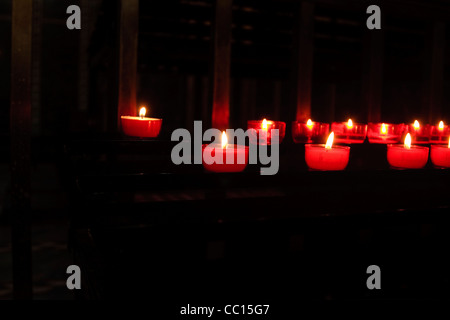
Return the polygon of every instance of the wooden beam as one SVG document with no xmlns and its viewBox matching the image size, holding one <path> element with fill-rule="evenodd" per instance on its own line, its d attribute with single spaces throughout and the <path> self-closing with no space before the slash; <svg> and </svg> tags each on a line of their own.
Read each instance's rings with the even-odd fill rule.
<svg viewBox="0 0 450 320">
<path fill-rule="evenodd" d="M 425 74 L 426 79 L 424 89 L 425 87 L 423 108 L 424 110 L 423 114 L 427 116 L 427 121 L 431 124 L 440 120 L 443 106 L 444 74 L 445 52 L 445 22 L 437 21 L 432 24 L 430 30 L 428 39 L 429 43 L 426 47 L 431 49 L 426 53 Z"/>
<path fill-rule="evenodd" d="M 383 81 L 384 48 L 384 33 L 383 29 L 379 30 L 370 30 L 366 29 L 365 34 L 363 51 L 364 51 L 362 82 L 362 104 L 365 109 L 365 117 L 368 122 L 381 122 L 381 117 L 382 93 Z"/>
<path fill-rule="evenodd" d="M 212 127 L 222 130 L 229 128 L 230 98 L 230 76 L 231 54 L 231 35 L 232 13 L 232 0 L 216 0 L 214 13 L 213 36 L 213 56 L 212 95 Z"/>
<path fill-rule="evenodd" d="M 311 117 L 312 78 L 314 46 L 313 39 L 314 17 L 314 2 L 302 1 L 300 5 L 299 19 L 297 26 L 295 44 L 297 72 L 296 77 L 296 120 L 305 121 Z"/>
<path fill-rule="evenodd" d="M 120 127 L 120 115 L 137 115 L 138 106 L 136 104 L 137 80 L 137 60 L 138 38 L 139 0 L 120 0 L 119 7 L 120 5 L 119 48 L 119 68 L 118 91 L 118 107 L 117 122 Z"/>
<path fill-rule="evenodd" d="M 13 269 L 13 294 L 15 299 L 32 299 L 31 239 L 30 173 L 31 155 L 31 105 L 32 31 L 32 0 L 13 0 L 12 4 L 11 89 L 10 129 L 11 135 L 11 174 L 12 188 L 11 192 L 12 202 L 12 247 Z"/>
</svg>

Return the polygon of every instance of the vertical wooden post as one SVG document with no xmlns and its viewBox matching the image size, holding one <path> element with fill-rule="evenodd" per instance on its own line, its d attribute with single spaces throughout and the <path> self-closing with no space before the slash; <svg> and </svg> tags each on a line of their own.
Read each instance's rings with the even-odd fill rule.
<svg viewBox="0 0 450 320">
<path fill-rule="evenodd" d="M 119 63 L 118 96 L 118 112 L 117 116 L 118 126 L 120 126 L 120 115 L 136 115 L 138 107 L 136 104 L 137 78 L 137 60 L 138 38 L 139 4 L 139 0 L 120 0 L 119 4 L 120 8 L 119 43 Z"/>
<path fill-rule="evenodd" d="M 313 40 L 314 16 L 314 2 L 302 1 L 300 5 L 298 25 L 297 23 L 296 38 L 294 39 L 296 54 L 296 85 L 296 100 L 296 120 L 305 121 L 311 117 L 312 78 L 314 45 Z"/>
<path fill-rule="evenodd" d="M 367 30 L 365 35 L 364 44 L 364 60 L 362 80 L 362 100 L 366 113 L 365 115 L 368 122 L 381 122 L 381 116 L 382 95 L 383 77 L 384 47 L 384 32 L 382 28 L 381 30 Z"/>
<path fill-rule="evenodd" d="M 426 74 L 424 101 L 423 107 L 424 111 L 424 115 L 428 115 L 428 123 L 432 123 L 441 119 L 433 117 L 441 117 L 443 102 L 444 76 L 444 62 L 445 57 L 444 53 L 445 49 L 445 23 L 440 21 L 433 23 L 430 31 L 429 42 L 428 46 L 430 49 L 426 56 L 427 59 L 425 68 L 426 68 L 425 76 Z"/>
<path fill-rule="evenodd" d="M 41 132 L 41 92 L 41 76 L 42 46 L 43 12 L 43 0 L 33 0 L 33 10 L 32 43 L 32 86 L 32 133 L 37 134 Z"/>
<path fill-rule="evenodd" d="M 216 0 L 214 13 L 213 36 L 213 55 L 212 96 L 212 127 L 222 130 L 229 128 L 230 91 L 230 76 L 231 54 L 231 35 L 232 13 L 232 0 Z"/>
<path fill-rule="evenodd" d="M 31 241 L 31 225 L 30 186 L 31 120 L 31 84 L 32 52 L 32 0 L 13 0 L 12 5 L 11 84 L 11 104 L 10 117 L 11 145 L 12 217 L 12 244 L 14 299 L 32 299 Z"/>
</svg>

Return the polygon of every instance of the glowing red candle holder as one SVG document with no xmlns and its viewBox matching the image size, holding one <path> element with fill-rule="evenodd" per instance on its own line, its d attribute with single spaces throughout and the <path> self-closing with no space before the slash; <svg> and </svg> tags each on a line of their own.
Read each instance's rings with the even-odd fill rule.
<svg viewBox="0 0 450 320">
<path fill-rule="evenodd" d="M 335 133 L 335 142 L 338 143 L 352 144 L 353 143 L 363 143 L 366 137 L 367 133 L 367 124 L 354 123 L 350 118 L 347 122 L 333 122 L 331 127 L 331 131 Z"/>
<path fill-rule="evenodd" d="M 285 135 L 286 123 L 281 121 L 275 121 L 263 119 L 264 120 L 249 120 L 247 123 L 247 129 L 249 129 L 249 141 L 253 144 L 270 145 L 276 137 L 275 135 L 272 135 L 272 129 L 278 129 L 278 133 L 277 135 L 278 139 L 278 143 L 281 143 Z M 263 134 L 260 133 L 264 130 Z"/>
<path fill-rule="evenodd" d="M 228 144 L 228 140 L 225 132 L 223 132 L 221 144 L 206 144 L 202 145 L 202 163 L 205 169 L 212 172 L 241 172 L 246 168 L 248 161 L 248 147 L 240 145 Z"/>
<path fill-rule="evenodd" d="M 421 125 L 418 120 L 415 120 L 413 124 L 409 124 L 407 127 L 406 132 L 410 133 L 411 137 L 411 142 L 414 144 L 426 144 L 430 143 L 430 126 L 428 125 Z"/>
<path fill-rule="evenodd" d="M 444 125 L 444 121 L 440 121 L 438 125 L 436 126 L 431 126 L 430 131 L 430 143 L 446 143 L 450 136 L 450 129 L 448 125 Z"/>
<path fill-rule="evenodd" d="M 368 123 L 368 132 L 367 134 L 369 143 L 387 144 L 391 144 L 400 142 L 405 129 L 405 124 L 377 123 Z"/>
<path fill-rule="evenodd" d="M 431 149 L 430 153 L 431 157 L 431 160 L 434 166 L 440 168 L 450 168 L 450 139 L 449 137 L 448 145 L 431 145 Z"/>
<path fill-rule="evenodd" d="M 139 117 L 135 116 L 121 116 L 121 123 L 122 129 L 125 135 L 137 137 L 148 137 L 152 138 L 158 136 L 161 128 L 162 123 L 162 119 L 153 118 L 145 117 L 146 112 L 146 108 L 142 107 L 139 113 Z"/>
<path fill-rule="evenodd" d="M 335 133 L 331 132 L 327 140 L 327 144 L 305 144 L 305 160 L 309 168 L 313 170 L 331 171 L 344 170 L 348 163 L 349 159 L 350 147 L 348 146 L 332 146 L 333 142 L 334 134 Z"/>
<path fill-rule="evenodd" d="M 295 143 L 314 143 L 325 142 L 327 138 L 329 131 L 329 124 L 327 123 L 314 122 L 310 119 L 305 123 L 298 121 L 292 121 L 292 133 L 293 139 Z"/>
<path fill-rule="evenodd" d="M 404 144 L 397 145 L 391 144 L 387 145 L 387 159 L 391 167 L 399 169 L 419 169 L 424 167 L 428 160 L 429 147 L 411 145 L 411 137 L 410 133 L 407 133 Z"/>
</svg>

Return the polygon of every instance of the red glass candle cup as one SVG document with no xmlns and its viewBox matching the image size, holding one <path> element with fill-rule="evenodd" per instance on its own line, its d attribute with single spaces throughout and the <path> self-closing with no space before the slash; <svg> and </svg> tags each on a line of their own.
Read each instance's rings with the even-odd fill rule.
<svg viewBox="0 0 450 320">
<path fill-rule="evenodd" d="M 312 122 L 309 124 L 298 121 L 292 121 L 292 135 L 294 143 L 325 143 L 329 132 L 329 123 Z"/>
<path fill-rule="evenodd" d="M 248 162 L 248 147 L 239 145 L 230 144 L 223 148 L 220 144 L 203 144 L 202 147 L 202 163 L 205 169 L 212 172 L 239 172 L 243 171 L 246 167 Z M 221 163 L 217 163 L 214 161 L 218 158 L 222 159 Z M 228 154 L 228 156 L 231 160 L 226 159 Z"/>
<path fill-rule="evenodd" d="M 431 150 L 430 152 L 431 160 L 434 166 L 441 168 L 450 168 L 450 147 L 446 145 L 431 145 Z"/>
<path fill-rule="evenodd" d="M 266 145 L 270 145 L 275 138 L 278 137 L 278 143 L 281 143 L 285 135 L 286 123 L 281 121 L 277 121 L 267 120 L 265 124 L 262 122 L 265 120 L 249 120 L 247 123 L 247 129 L 249 129 L 249 139 L 250 143 L 255 144 Z M 278 129 L 278 133 L 276 136 L 272 134 L 272 129 Z"/>
<path fill-rule="evenodd" d="M 392 144 L 397 143 L 400 141 L 405 130 L 405 124 L 375 123 L 368 123 L 368 140 L 370 143 L 387 144 Z"/>
<path fill-rule="evenodd" d="M 387 147 L 387 159 L 392 168 L 407 169 L 418 169 L 422 168 L 427 164 L 428 158 L 429 148 L 421 146 L 412 146 L 408 148 L 401 144 L 388 144 Z"/>
<path fill-rule="evenodd" d="M 324 144 L 305 144 L 305 160 L 309 168 L 315 170 L 330 171 L 345 170 L 349 160 L 350 146 L 333 146 L 330 148 L 326 148 Z"/>
<path fill-rule="evenodd" d="M 162 119 L 144 117 L 132 116 L 121 116 L 121 121 L 122 129 L 125 135 L 137 137 L 148 137 L 152 138 L 158 136 L 161 128 L 162 123 Z"/>
<path fill-rule="evenodd" d="M 411 142 L 415 144 L 426 144 L 430 143 L 430 126 L 428 125 L 420 125 L 419 127 L 415 127 L 414 124 L 410 124 L 407 127 L 405 131 L 410 133 L 411 137 Z"/>
<path fill-rule="evenodd" d="M 367 125 L 365 124 L 354 123 L 350 127 L 347 122 L 333 122 L 331 127 L 331 131 L 335 133 L 335 143 L 343 143 L 347 144 L 358 143 L 363 143 L 366 137 L 367 133 Z"/>
<path fill-rule="evenodd" d="M 448 143 L 450 135 L 450 129 L 448 125 L 444 125 L 440 128 L 439 126 L 431 126 L 430 129 L 430 143 L 438 143 L 436 144 L 443 143 Z"/>
</svg>

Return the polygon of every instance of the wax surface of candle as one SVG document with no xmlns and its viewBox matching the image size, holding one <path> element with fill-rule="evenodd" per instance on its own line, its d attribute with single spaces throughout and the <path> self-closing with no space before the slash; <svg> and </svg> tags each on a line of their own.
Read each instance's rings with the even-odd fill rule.
<svg viewBox="0 0 450 320">
<path fill-rule="evenodd" d="M 285 135 L 286 123 L 281 121 L 275 121 L 264 119 L 262 120 L 251 120 L 247 121 L 247 129 L 249 129 L 249 139 L 251 144 L 269 145 L 276 141 L 280 144 L 283 140 Z"/>
<path fill-rule="evenodd" d="M 363 143 L 367 135 L 367 125 L 353 122 L 350 118 L 347 122 L 333 122 L 331 126 L 331 131 L 335 133 L 335 143 L 344 143 L 348 144 L 357 143 Z"/>
<path fill-rule="evenodd" d="M 228 139 L 225 132 L 223 132 L 221 142 L 220 144 L 204 144 L 202 147 L 202 162 L 205 169 L 212 172 L 240 172 L 244 170 L 248 162 L 248 147 L 239 145 L 228 144 Z"/>
<path fill-rule="evenodd" d="M 446 168 L 450 168 L 450 137 L 448 145 L 432 145 L 431 147 L 430 156 L 433 164 L 437 167 Z"/>
<path fill-rule="evenodd" d="M 145 117 L 146 113 L 146 107 L 141 107 L 139 111 L 139 116 L 121 116 L 121 121 L 122 129 L 125 134 L 129 136 L 141 137 L 149 137 L 153 138 L 158 136 L 161 129 L 162 123 L 162 119 L 153 118 Z"/>
<path fill-rule="evenodd" d="M 307 122 L 295 121 L 292 122 L 292 138 L 295 143 L 325 143 L 326 140 L 329 133 L 329 123 L 314 122 L 309 118 Z"/>
<path fill-rule="evenodd" d="M 387 159 L 390 165 L 395 168 L 412 169 L 418 169 L 423 168 L 426 164 L 428 160 L 429 149 L 428 147 L 416 146 L 411 145 L 411 136 L 409 132 L 405 137 L 405 141 L 403 145 L 388 145 L 387 152 Z"/>
</svg>

